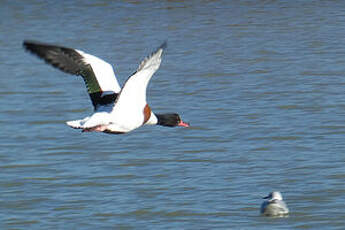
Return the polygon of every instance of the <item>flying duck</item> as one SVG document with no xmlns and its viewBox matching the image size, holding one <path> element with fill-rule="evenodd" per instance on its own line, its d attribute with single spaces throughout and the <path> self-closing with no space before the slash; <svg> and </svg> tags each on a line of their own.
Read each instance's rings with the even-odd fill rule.
<svg viewBox="0 0 345 230">
<path fill-rule="evenodd" d="M 262 203 L 260 211 L 262 215 L 267 216 L 283 216 L 288 214 L 289 212 L 289 210 L 287 206 L 283 200 L 281 193 L 278 191 L 273 191 L 275 192 L 271 192 L 268 196 L 262 198 L 264 199 L 268 199 Z"/>
<path fill-rule="evenodd" d="M 189 127 L 188 123 L 183 122 L 177 113 L 156 114 L 151 111 L 146 99 L 146 92 L 147 86 L 152 76 L 159 68 L 163 51 L 167 46 L 166 41 L 150 55 L 145 58 L 140 64 L 135 73 L 130 76 L 121 88 L 115 76 L 112 66 L 100 58 L 76 49 L 39 42 L 26 40 L 23 43 L 24 48 L 42 59 L 47 63 L 67 73 L 81 76 L 84 81 L 95 112 L 83 119 L 78 120 L 68 121 L 67 125 L 75 129 L 80 129 L 84 132 L 91 132 L 93 131 L 114 134 L 120 134 L 129 132 L 145 124 L 152 125 L 158 125 L 172 127 L 178 126 Z"/>
</svg>

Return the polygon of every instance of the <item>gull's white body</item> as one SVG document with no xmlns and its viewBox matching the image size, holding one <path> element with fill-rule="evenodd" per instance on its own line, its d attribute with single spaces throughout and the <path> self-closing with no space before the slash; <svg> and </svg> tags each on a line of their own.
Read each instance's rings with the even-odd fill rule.
<svg viewBox="0 0 345 230">
<path fill-rule="evenodd" d="M 269 196 L 265 197 L 269 200 L 267 200 L 262 203 L 260 211 L 262 215 L 269 216 L 283 216 L 288 214 L 289 212 L 289 210 L 287 206 L 283 200 L 281 193 L 277 191 L 270 193 Z"/>
</svg>

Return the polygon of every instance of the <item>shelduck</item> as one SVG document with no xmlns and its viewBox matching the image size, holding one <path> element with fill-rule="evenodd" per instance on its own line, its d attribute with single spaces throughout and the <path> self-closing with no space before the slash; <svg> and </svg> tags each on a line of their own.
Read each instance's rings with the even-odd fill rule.
<svg viewBox="0 0 345 230">
<path fill-rule="evenodd" d="M 152 76 L 159 68 L 163 51 L 167 46 L 166 41 L 150 55 L 145 58 L 140 64 L 135 73 L 130 76 L 121 89 L 117 80 L 112 66 L 100 58 L 76 49 L 35 41 L 26 40 L 23 43 L 24 48 L 42 59 L 47 63 L 67 73 L 81 76 L 84 80 L 89 95 L 94 109 L 94 113 L 80 120 L 66 121 L 67 125 L 75 129 L 80 129 L 84 132 L 91 132 L 93 131 L 114 134 L 121 134 L 129 132 L 146 124 L 151 125 L 158 125 L 172 127 L 178 126 L 189 127 L 188 123 L 182 121 L 178 113 L 157 114 L 152 112 L 150 107 L 147 102 L 146 97 L 147 86 Z"/>
</svg>

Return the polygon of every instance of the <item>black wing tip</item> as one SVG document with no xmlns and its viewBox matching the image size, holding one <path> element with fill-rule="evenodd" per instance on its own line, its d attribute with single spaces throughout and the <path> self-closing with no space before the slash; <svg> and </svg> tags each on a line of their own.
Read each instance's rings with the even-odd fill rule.
<svg viewBox="0 0 345 230">
<path fill-rule="evenodd" d="M 56 44 L 52 43 L 48 43 L 35 40 L 30 40 L 28 39 L 23 41 L 23 47 L 28 50 L 31 51 L 32 51 L 32 49 L 44 47 L 56 48 L 65 49 L 72 49 Z"/>
<path fill-rule="evenodd" d="M 24 48 L 27 49 L 31 46 L 35 44 L 36 44 L 36 42 L 32 40 L 24 40 L 22 45 L 23 45 Z"/>
<path fill-rule="evenodd" d="M 24 50 L 29 53 L 38 56 L 40 58 L 42 58 L 49 64 L 45 57 L 44 47 L 47 47 L 47 44 L 38 41 L 32 40 L 24 40 L 22 45 L 23 45 Z"/>
<path fill-rule="evenodd" d="M 24 40 L 22 46 L 23 44 L 23 48 L 30 52 L 34 54 L 36 54 L 38 53 L 34 51 L 42 47 L 47 46 L 51 46 L 51 44 L 49 44 L 41 42 L 34 40 Z"/>
<path fill-rule="evenodd" d="M 165 41 L 153 52 L 152 52 L 150 56 L 148 57 L 150 57 L 157 53 L 161 50 L 164 51 L 165 48 L 166 50 L 167 46 L 167 41 Z"/>
<path fill-rule="evenodd" d="M 32 44 L 37 42 L 33 40 L 24 40 L 23 42 L 23 46 L 26 46 Z"/>
<path fill-rule="evenodd" d="M 167 41 L 164 41 L 159 48 L 159 49 L 163 49 L 163 50 L 167 48 Z"/>
<path fill-rule="evenodd" d="M 31 40 L 23 40 L 23 48 L 28 52 L 44 60 L 48 64 L 52 65 L 54 67 L 59 69 L 64 72 L 75 75 L 81 75 L 80 71 L 86 66 L 82 60 L 83 56 L 74 49 L 52 44 L 50 43 L 45 43 L 37 41 Z"/>
<path fill-rule="evenodd" d="M 36 43 L 40 43 L 38 41 L 29 39 L 27 39 L 23 41 L 23 45 Z"/>
<path fill-rule="evenodd" d="M 48 44 L 34 40 L 24 40 L 23 43 L 23 47 L 28 48 L 26 47 L 41 45 L 48 45 Z"/>
<path fill-rule="evenodd" d="M 25 50 L 26 51 L 32 54 L 36 55 L 40 57 L 40 56 L 38 52 L 38 51 L 42 45 L 42 43 L 32 40 L 24 40 L 22 46 Z"/>
</svg>

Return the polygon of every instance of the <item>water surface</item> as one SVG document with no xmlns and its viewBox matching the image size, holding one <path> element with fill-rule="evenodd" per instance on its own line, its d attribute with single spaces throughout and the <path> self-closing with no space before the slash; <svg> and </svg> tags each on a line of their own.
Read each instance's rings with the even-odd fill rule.
<svg viewBox="0 0 345 230">
<path fill-rule="evenodd" d="M 0 225 L 2 229 L 343 229 L 345 224 L 344 205 L 345 153 L 345 87 L 344 69 L 345 59 L 345 21 L 344 4 L 340 1 L 86 1 L 15 1 L 1 1 L 0 14 L 0 126 Z M 149 103 L 155 112 L 177 112 L 192 124 L 191 128 L 144 127 L 126 135 L 110 135 L 95 133 L 81 133 L 66 126 L 64 121 L 86 117 L 93 110 L 81 79 L 58 71 L 23 50 L 22 42 L 25 38 L 60 44 L 89 52 L 113 64 L 119 82 L 123 83 L 135 70 L 142 59 L 165 40 L 169 42 L 161 67 L 151 80 L 148 90 Z M 258 216 L 262 197 L 275 189 L 281 191 L 292 214 L 287 218 L 272 219 Z"/>
</svg>

